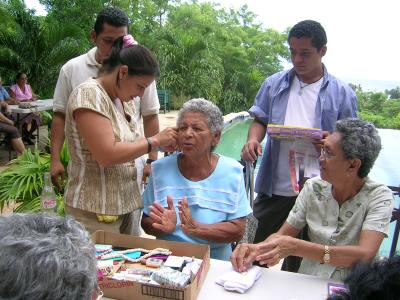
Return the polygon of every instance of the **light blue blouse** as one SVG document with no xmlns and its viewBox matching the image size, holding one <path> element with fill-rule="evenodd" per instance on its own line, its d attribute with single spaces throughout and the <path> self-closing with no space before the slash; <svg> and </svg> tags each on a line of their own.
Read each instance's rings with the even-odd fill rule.
<svg viewBox="0 0 400 300">
<path fill-rule="evenodd" d="M 213 173 L 207 178 L 203 180 L 194 182 L 189 180 L 182 175 L 178 167 L 177 159 L 179 154 L 174 154 L 158 160 L 152 163 L 152 175 L 146 188 L 143 194 L 144 206 L 144 214 L 149 215 L 149 208 L 155 201 L 159 203 L 164 207 L 167 207 L 167 194 L 173 197 L 175 209 L 177 214 L 177 224 L 176 229 L 172 234 L 164 235 L 160 239 L 193 243 L 209 244 L 211 249 L 211 257 L 216 259 L 229 260 L 230 256 L 232 252 L 230 244 L 222 243 L 213 243 L 209 241 L 187 235 L 181 230 L 178 209 L 178 201 L 183 199 L 186 195 L 193 219 L 201 223 L 210 224 L 241 218 L 246 216 L 252 212 L 246 195 L 243 174 L 243 167 L 235 160 L 231 158 L 220 156 L 216 167 Z"/>
<path fill-rule="evenodd" d="M 9 99 L 10 97 L 6 89 L 2 86 L 0 86 L 0 101 L 3 101 Z"/>
</svg>

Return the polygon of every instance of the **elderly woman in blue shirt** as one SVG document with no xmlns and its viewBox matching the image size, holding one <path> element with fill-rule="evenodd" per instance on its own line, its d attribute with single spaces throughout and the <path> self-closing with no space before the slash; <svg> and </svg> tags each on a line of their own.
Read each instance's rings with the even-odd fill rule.
<svg viewBox="0 0 400 300">
<path fill-rule="evenodd" d="M 246 195 L 242 167 L 236 160 L 213 153 L 214 149 L 220 140 L 223 127 L 223 117 L 217 106 L 205 99 L 192 99 L 184 104 L 179 113 L 177 122 L 178 130 L 178 141 L 181 152 L 158 160 L 152 163 L 152 175 L 143 196 L 144 202 L 144 212 L 142 220 L 142 226 L 146 233 L 154 235 L 160 239 L 194 243 L 209 244 L 211 249 L 211 257 L 216 259 L 229 260 L 231 253 L 231 243 L 241 240 L 245 230 L 246 216 L 252 212 Z"/>
<path fill-rule="evenodd" d="M 241 272 L 250 267 L 254 260 L 269 266 L 277 264 L 281 259 L 290 256 L 296 256 L 304 258 L 298 272 L 338 280 L 345 280 L 351 266 L 360 261 L 369 263 L 373 260 L 377 253 L 384 237 L 388 235 L 390 222 L 393 206 L 393 196 L 390 189 L 385 186 L 370 179 L 368 175 L 381 149 L 381 141 L 377 131 L 373 124 L 357 119 L 344 119 L 336 122 L 336 130 L 328 136 L 324 142 L 319 160 L 321 176 L 307 180 L 294 205 L 286 221 L 279 230 L 264 241 L 257 244 L 241 244 L 235 250 L 231 259 L 234 269 Z M 295 237 L 308 224 L 308 234 L 310 241 L 305 241 Z"/>
</svg>

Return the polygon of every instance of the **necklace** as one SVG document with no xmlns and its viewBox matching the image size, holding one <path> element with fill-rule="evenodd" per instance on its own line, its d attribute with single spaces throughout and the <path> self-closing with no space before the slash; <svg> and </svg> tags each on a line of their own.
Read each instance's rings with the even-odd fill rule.
<svg viewBox="0 0 400 300">
<path fill-rule="evenodd" d="M 308 86 L 312 85 L 320 81 L 321 79 L 322 81 L 323 73 L 320 78 L 315 81 L 310 83 L 306 83 L 302 82 L 298 76 L 296 75 L 297 80 L 298 80 L 300 88 L 299 86 L 298 96 L 299 95 L 301 96 L 303 94 L 303 90 Z"/>
<path fill-rule="evenodd" d="M 303 93 L 303 89 L 310 85 L 311 84 L 313 83 L 304 83 L 298 78 L 300 89 L 299 87 L 298 95 L 300 95 L 300 97 Z"/>
</svg>

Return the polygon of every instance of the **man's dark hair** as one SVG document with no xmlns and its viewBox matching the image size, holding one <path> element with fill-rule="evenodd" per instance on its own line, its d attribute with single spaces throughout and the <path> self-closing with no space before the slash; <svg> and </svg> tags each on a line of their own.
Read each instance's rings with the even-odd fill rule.
<svg viewBox="0 0 400 300">
<path fill-rule="evenodd" d="M 18 72 L 16 75 L 16 79 L 17 81 L 21 78 L 23 74 L 26 74 L 22 72 Z"/>
<path fill-rule="evenodd" d="M 107 7 L 98 13 L 94 26 L 94 31 L 95 29 L 96 34 L 100 34 L 103 31 L 104 23 L 106 23 L 115 27 L 121 27 L 126 26 L 127 28 L 129 24 L 129 20 L 128 17 L 125 12 L 124 12 L 120 9 L 116 7 Z"/>
<path fill-rule="evenodd" d="M 374 262 L 371 264 L 361 263 L 355 266 L 352 271 L 346 279 L 345 282 L 348 288 L 348 292 L 343 292 L 339 294 L 329 297 L 328 300 L 397 300 L 400 296 L 400 259 L 399 255 L 394 257 Z"/>
<path fill-rule="evenodd" d="M 295 37 L 296 38 L 300 38 L 304 37 L 311 38 L 313 48 L 314 46 L 320 52 L 321 48 L 327 44 L 327 38 L 326 33 L 324 29 L 320 23 L 312 20 L 305 20 L 300 22 L 293 26 L 289 32 L 288 39 L 288 44 L 291 37 Z"/>
</svg>

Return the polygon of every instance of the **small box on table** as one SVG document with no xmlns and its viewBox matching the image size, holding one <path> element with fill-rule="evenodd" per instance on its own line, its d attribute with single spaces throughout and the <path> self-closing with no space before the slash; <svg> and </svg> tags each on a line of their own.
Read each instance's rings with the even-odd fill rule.
<svg viewBox="0 0 400 300">
<path fill-rule="evenodd" d="M 204 281 L 210 265 L 210 250 L 208 245 L 184 243 L 142 238 L 129 235 L 125 235 L 102 231 L 96 231 L 92 236 L 93 242 L 97 244 L 108 244 L 115 247 L 152 249 L 159 248 L 165 248 L 172 251 L 172 255 L 194 257 L 202 260 L 202 263 L 194 281 L 183 289 L 159 286 L 131 281 L 122 281 L 104 277 L 103 279 L 99 280 L 99 286 L 106 297 L 122 300 L 139 299 L 147 300 L 158 298 L 163 298 L 181 300 L 195 300 L 199 293 L 201 287 Z"/>
</svg>

